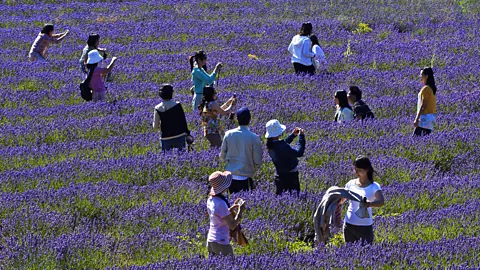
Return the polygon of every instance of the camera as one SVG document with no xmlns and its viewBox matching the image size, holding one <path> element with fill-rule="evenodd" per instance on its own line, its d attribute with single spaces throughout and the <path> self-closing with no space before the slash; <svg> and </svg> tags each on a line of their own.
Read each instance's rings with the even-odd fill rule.
<svg viewBox="0 0 480 270">
<path fill-rule="evenodd" d="M 186 143 L 189 145 L 193 144 L 194 140 L 195 139 L 191 136 L 187 136 L 186 139 Z"/>
</svg>

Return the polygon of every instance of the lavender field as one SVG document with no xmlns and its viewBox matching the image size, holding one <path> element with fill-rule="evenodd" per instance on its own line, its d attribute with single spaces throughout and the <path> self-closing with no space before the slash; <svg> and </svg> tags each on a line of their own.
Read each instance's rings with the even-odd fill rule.
<svg viewBox="0 0 480 270">
<path fill-rule="evenodd" d="M 0 269 L 93 269 L 116 268 L 167 269 L 313 269 L 480 268 L 480 3 L 475 0 L 364 0 L 360 1 L 266 0 L 251 1 L 241 0 L 200 1 L 190 0 L 77 2 L 49 0 L 42 4 L 29 0 L 1 2 L 0 48 Z M 241 225 L 250 243 L 247 247 L 234 246 L 235 258 L 207 258 L 206 237 L 209 223 L 205 204 L 208 192 L 206 178 L 211 172 L 224 169 L 217 150 L 210 150 L 207 140 L 202 137 L 198 112 L 191 109 L 189 56 L 197 50 L 208 52 L 209 68 L 219 61 L 224 63 L 218 87 L 219 99 L 226 100 L 236 92 L 239 107 L 247 106 L 253 112 L 251 130 L 263 137 L 266 121 L 275 118 L 286 124 L 289 130 L 297 126 L 305 129 L 307 146 L 299 165 L 301 188 L 300 196 L 274 195 L 274 166 L 265 150 L 263 166 L 254 179 L 258 186 L 253 192 L 234 194 L 230 198 L 244 197 L 248 208 Z M 359 154 L 369 155 L 381 178 L 374 179 L 382 186 L 386 204 L 374 210 L 375 244 L 371 246 L 345 245 L 341 232 L 337 232 L 328 246 L 316 249 L 306 239 L 313 231 L 312 214 L 327 188 L 333 185 L 343 185 L 353 177 L 352 160 Z M 158 90 L 161 83 L 172 83 L 175 89 L 174 97 L 184 104 L 190 129 L 196 140 L 194 152 L 161 154 L 159 135 L 152 128 L 153 107 L 159 103 Z M 77 87 L 83 78 L 77 63 L 90 32 L 100 33 L 100 45 L 108 49 L 109 57 L 119 56 L 107 94 L 107 102 L 84 102 Z M 295 77 L 287 48 L 303 21 L 311 21 L 327 57 L 328 73 L 307 77 Z M 412 138 L 418 90 L 422 87 L 418 74 L 423 66 L 434 66 L 437 88 L 437 120 L 434 132 L 428 137 Z M 334 91 L 358 84 L 376 117 L 373 121 L 338 124 L 334 122 Z M 48 63 L 30 62 L 27 57 L 30 46 L 43 25 L 48 22 L 55 23 L 56 33 L 69 29 L 71 33 L 64 41 L 49 48 Z"/>
</svg>

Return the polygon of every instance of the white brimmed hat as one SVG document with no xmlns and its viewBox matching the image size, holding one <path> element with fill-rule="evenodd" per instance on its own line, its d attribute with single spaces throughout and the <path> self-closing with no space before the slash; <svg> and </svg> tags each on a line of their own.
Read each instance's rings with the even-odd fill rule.
<svg viewBox="0 0 480 270">
<path fill-rule="evenodd" d="M 210 175 L 208 181 L 209 179 L 210 184 L 212 187 L 210 193 L 211 196 L 214 196 L 220 194 L 230 187 L 230 186 L 232 182 L 232 173 L 229 171 L 220 172 L 222 171 L 216 171 Z"/>
<path fill-rule="evenodd" d="M 98 63 L 104 59 L 97 50 L 93 50 L 88 53 L 87 65 L 88 64 L 94 64 Z"/>
<path fill-rule="evenodd" d="M 278 120 L 274 119 L 269 121 L 266 123 L 266 129 L 267 131 L 265 135 L 266 138 L 271 138 L 280 136 L 285 130 L 286 128 L 286 126 L 281 124 L 280 123 Z"/>
</svg>

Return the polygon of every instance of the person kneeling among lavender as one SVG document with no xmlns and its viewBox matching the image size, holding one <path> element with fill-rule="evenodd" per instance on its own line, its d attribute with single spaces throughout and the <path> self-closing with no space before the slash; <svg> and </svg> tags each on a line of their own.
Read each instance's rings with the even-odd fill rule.
<svg viewBox="0 0 480 270">
<path fill-rule="evenodd" d="M 186 142 L 193 142 L 193 139 L 190 135 L 183 109 L 180 103 L 173 100 L 173 87 L 168 84 L 164 84 L 160 90 L 159 95 L 163 101 L 155 106 L 154 112 L 153 125 L 154 130 L 161 130 L 161 142 L 162 150 L 165 151 L 175 148 L 182 150 L 185 148 Z"/>
<path fill-rule="evenodd" d="M 234 205 L 231 208 L 226 196 L 228 189 L 232 182 L 232 176 L 231 172 L 227 171 L 222 172 L 216 171 L 209 176 L 209 180 L 211 188 L 207 202 L 207 210 L 210 220 L 210 225 L 207 238 L 207 248 L 210 256 L 215 255 L 233 255 L 233 249 L 230 243 L 230 230 L 235 230 L 239 224 L 243 213 L 245 209 L 244 201 L 240 198 L 236 200 Z M 235 208 L 239 208 L 236 211 Z"/>
<path fill-rule="evenodd" d="M 279 195 L 285 191 L 300 191 L 299 174 L 297 166 L 298 164 L 298 157 L 303 156 L 305 148 L 305 137 L 303 129 L 295 128 L 289 136 L 284 140 L 279 140 L 280 136 L 284 133 L 286 127 L 277 120 L 274 119 L 267 122 L 266 127 L 267 131 L 265 135 L 267 139 L 267 149 L 270 156 L 271 157 L 276 169 L 275 181 L 276 189 L 276 194 Z M 299 135 L 298 145 L 297 149 L 292 148 L 290 145 L 294 139 L 294 138 Z"/>
</svg>

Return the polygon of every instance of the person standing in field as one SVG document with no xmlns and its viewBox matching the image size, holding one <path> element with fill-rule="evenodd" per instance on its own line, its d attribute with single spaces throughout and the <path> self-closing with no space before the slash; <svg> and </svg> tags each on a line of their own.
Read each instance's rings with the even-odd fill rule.
<svg viewBox="0 0 480 270">
<path fill-rule="evenodd" d="M 312 45 L 312 51 L 315 55 L 315 56 L 312 61 L 314 65 L 316 72 L 318 72 L 321 70 L 325 70 L 327 64 L 326 57 L 324 52 L 320 46 L 318 38 L 316 35 L 311 35 L 310 38 Z"/>
<path fill-rule="evenodd" d="M 110 63 L 107 68 L 103 68 L 98 66 L 101 61 L 103 61 L 103 58 L 97 50 L 93 50 L 88 53 L 87 66 L 91 80 L 90 81 L 90 86 L 92 90 L 92 97 L 94 102 L 99 101 L 104 101 L 106 96 L 107 89 L 105 85 L 104 78 L 113 68 L 116 61 L 117 61 L 117 57 L 113 57 Z"/>
<path fill-rule="evenodd" d="M 336 111 L 334 119 L 335 122 L 342 123 L 353 120 L 354 119 L 354 115 L 352 109 L 349 104 L 348 102 L 347 95 L 346 91 L 342 90 L 338 90 L 335 92 L 334 99 L 336 107 Z"/>
<path fill-rule="evenodd" d="M 47 52 L 49 46 L 53 43 L 59 43 L 69 34 L 69 30 L 59 34 L 54 33 L 54 24 L 46 24 L 42 29 L 33 43 L 29 52 L 29 59 L 32 61 L 37 61 L 46 62 Z"/>
<path fill-rule="evenodd" d="M 296 75 L 304 74 L 315 75 L 315 68 L 312 61 L 315 55 L 312 51 L 311 41 L 309 37 L 312 32 L 312 24 L 309 22 L 302 24 L 301 28 L 299 33 L 293 37 L 291 42 L 287 50 L 292 54 L 291 63 L 292 61 Z"/>
<path fill-rule="evenodd" d="M 275 166 L 276 173 L 275 178 L 276 192 L 277 196 L 286 191 L 296 191 L 298 195 L 300 188 L 298 166 L 298 158 L 303 156 L 305 149 L 305 137 L 303 129 L 295 128 L 289 136 L 284 140 L 279 140 L 286 128 L 286 126 L 281 124 L 278 120 L 274 119 L 267 122 L 266 127 L 266 132 L 265 136 L 267 140 L 266 146 L 269 154 Z M 298 145 L 296 149 L 290 146 L 296 136 L 299 136 Z"/>
<path fill-rule="evenodd" d="M 436 106 L 436 96 L 437 88 L 435 84 L 435 81 L 432 68 L 426 67 L 421 70 L 420 75 L 420 80 L 424 85 L 418 94 L 417 111 L 414 123 L 415 130 L 414 131 L 414 136 L 418 136 L 427 135 L 431 133 L 433 129 L 435 120 Z"/>
<path fill-rule="evenodd" d="M 203 95 L 203 90 L 206 85 L 212 85 L 215 81 L 216 76 L 222 68 L 222 64 L 218 62 L 213 71 L 210 75 L 205 71 L 203 67 L 206 66 L 207 60 L 207 54 L 203 51 L 199 51 L 193 56 L 195 57 L 190 58 L 191 75 L 192 81 L 194 84 L 193 91 L 192 110 L 195 111 L 198 107 L 202 99 Z"/>
<path fill-rule="evenodd" d="M 259 136 L 249 130 L 248 125 L 250 124 L 251 116 L 250 111 L 244 107 L 237 111 L 236 116 L 239 127 L 226 132 L 221 146 L 220 159 L 221 160 L 226 162 L 225 170 L 231 171 L 233 180 L 229 190 L 232 193 L 242 191 L 246 191 L 254 189 L 254 183 L 252 178 L 257 170 L 261 168 L 263 153 L 261 142 Z"/>
<path fill-rule="evenodd" d="M 369 107 L 362 99 L 362 91 L 356 86 L 351 86 L 350 85 L 348 95 L 347 93 L 348 101 L 353 105 L 353 109 L 354 119 L 357 120 L 373 119 L 374 118 L 374 114 L 373 113 Z"/>
<path fill-rule="evenodd" d="M 154 107 L 153 128 L 156 131 L 161 130 L 161 146 L 163 151 L 167 151 L 175 148 L 180 150 L 184 150 L 187 142 L 192 142 L 193 138 L 190 136 L 190 132 L 188 128 L 186 118 L 181 104 L 173 99 L 173 86 L 168 84 L 164 84 L 159 91 L 159 95 L 162 100 L 163 101 Z"/>
<path fill-rule="evenodd" d="M 203 98 L 199 106 L 200 114 L 202 117 L 202 124 L 204 132 L 204 135 L 210 143 L 211 148 L 220 147 L 222 143 L 221 130 L 222 130 L 219 115 L 230 115 L 232 107 L 236 101 L 234 97 L 230 98 L 226 103 L 220 106 L 217 100 L 217 94 L 215 90 L 212 86 L 205 86 L 203 92 Z"/>
<path fill-rule="evenodd" d="M 349 200 L 349 206 L 344 221 L 344 226 L 343 230 L 344 234 L 344 239 L 346 243 L 361 241 L 364 243 L 372 244 L 374 240 L 373 224 L 372 211 L 371 207 L 380 207 L 384 205 L 384 197 L 380 186 L 373 178 L 375 172 L 369 159 L 364 156 L 358 156 L 354 162 L 354 169 L 355 173 L 358 178 L 350 180 L 345 186 L 345 189 L 353 192 L 363 197 L 364 198 L 364 202 Z M 356 214 L 361 204 L 368 209 L 368 217 L 360 217 Z"/>
<path fill-rule="evenodd" d="M 239 198 L 235 201 L 234 205 L 230 207 L 230 204 L 227 198 L 228 194 L 228 189 L 232 182 L 232 176 L 231 172 L 227 171 L 222 172 L 216 171 L 209 176 L 209 182 L 211 186 L 210 192 L 207 201 L 207 210 L 210 220 L 210 224 L 207 239 L 207 248 L 210 256 L 219 255 L 230 256 L 234 255 L 232 246 L 230 243 L 230 230 L 235 230 L 240 223 L 245 207 L 243 200 Z"/>
<path fill-rule="evenodd" d="M 102 48 L 99 48 L 100 36 L 97 34 L 90 34 L 88 38 L 86 46 L 83 48 L 81 58 L 80 56 L 79 62 L 80 68 L 82 72 L 86 75 L 88 75 L 88 71 L 86 67 L 88 58 L 88 53 L 93 50 L 98 50 L 100 54 L 104 54 L 102 56 L 105 60 L 106 56 L 106 49 Z"/>
</svg>

